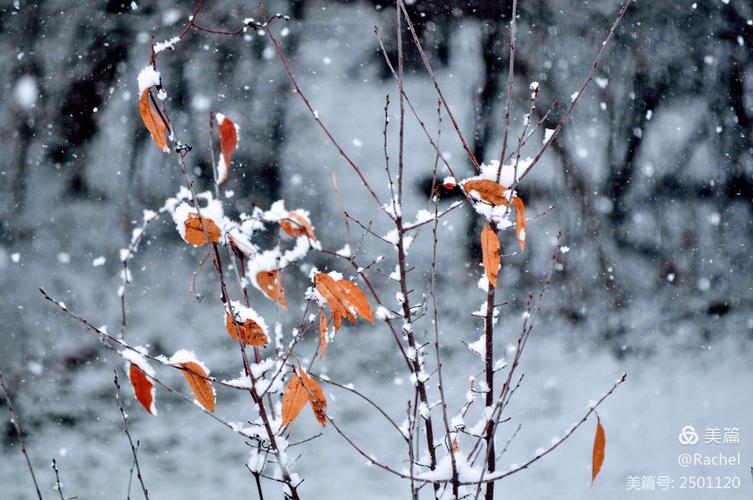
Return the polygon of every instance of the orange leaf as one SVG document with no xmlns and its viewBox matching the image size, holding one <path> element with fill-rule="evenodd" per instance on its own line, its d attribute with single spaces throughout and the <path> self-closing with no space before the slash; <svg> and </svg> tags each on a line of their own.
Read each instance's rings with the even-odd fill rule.
<svg viewBox="0 0 753 500">
<path fill-rule="evenodd" d="M 592 483 L 596 478 L 600 471 L 605 457 L 605 449 L 606 443 L 605 432 L 597 413 L 597 424 L 593 447 L 592 460 Z"/>
<path fill-rule="evenodd" d="M 245 323 L 241 323 L 233 319 L 230 314 L 226 313 L 226 328 L 228 332 L 234 339 L 238 340 L 237 332 L 239 332 L 244 345 L 250 345 L 260 347 L 267 345 L 268 341 L 268 337 L 260 325 L 251 319 L 246 320 Z"/>
<path fill-rule="evenodd" d="M 344 296 L 347 303 L 353 306 L 359 316 L 369 321 L 373 324 L 374 322 L 373 314 L 369 303 L 363 291 L 359 289 L 352 281 L 342 279 L 337 281 L 337 284 L 340 288 Z"/>
<path fill-rule="evenodd" d="M 228 164 L 234 151 L 236 150 L 238 142 L 237 132 L 234 122 L 225 116 L 221 123 L 219 123 L 219 129 L 221 141 L 221 152 Z"/>
<path fill-rule="evenodd" d="M 308 392 L 304 387 L 301 379 L 298 375 L 294 373 L 285 388 L 282 400 L 282 419 L 281 426 L 284 427 L 296 419 L 305 405 L 308 399 Z"/>
<path fill-rule="evenodd" d="M 483 264 L 487 279 L 491 285 L 495 288 L 497 287 L 497 282 L 500 266 L 500 243 L 497 233 L 485 224 L 481 234 L 481 243 L 483 260 Z"/>
<path fill-rule="evenodd" d="M 332 311 L 334 327 L 335 327 L 335 332 L 336 332 L 341 328 L 342 322 L 342 314 L 337 311 Z"/>
<path fill-rule="evenodd" d="M 522 200 L 517 195 L 513 199 L 513 204 L 515 205 L 516 213 L 516 234 L 521 250 L 525 250 L 526 238 L 526 217 L 525 206 Z"/>
<path fill-rule="evenodd" d="M 297 237 L 305 235 L 312 240 L 317 240 L 310 221 L 306 217 L 299 213 L 294 211 L 288 211 L 288 219 L 283 219 L 280 223 L 281 229 L 287 234 L 292 237 Z"/>
<path fill-rule="evenodd" d="M 196 399 L 201 405 L 205 409 L 213 414 L 215 407 L 215 394 L 211 384 L 206 378 L 207 374 L 200 365 L 194 362 L 185 362 L 178 365 L 183 368 L 182 373 L 189 385 Z"/>
<path fill-rule="evenodd" d="M 152 383 L 141 369 L 131 362 L 129 370 L 129 378 L 134 391 L 135 396 L 148 413 L 155 415 L 156 411 L 154 399 L 154 387 Z"/>
<path fill-rule="evenodd" d="M 326 426 L 327 421 L 326 416 L 327 403 L 321 386 L 314 380 L 302 369 L 300 369 L 302 382 L 306 391 L 309 402 L 317 420 L 322 426 Z"/>
<path fill-rule="evenodd" d="M 325 273 L 317 273 L 314 280 L 316 289 L 324 298 L 332 311 L 336 330 L 339 329 L 341 322 L 341 316 L 347 317 L 350 321 L 355 322 L 356 318 L 354 314 L 350 312 L 349 305 L 343 291 L 335 280 Z"/>
<path fill-rule="evenodd" d="M 327 340 L 326 336 L 328 328 L 328 324 L 326 315 L 324 310 L 320 308 L 320 322 L 319 326 L 320 340 L 320 357 L 323 357 L 325 355 L 327 348 Z"/>
<path fill-rule="evenodd" d="M 150 102 L 150 89 L 146 87 L 141 94 L 139 101 L 139 107 L 140 115 L 145 126 L 150 133 L 153 141 L 164 153 L 169 153 L 167 134 L 167 128 L 162 118 Z"/>
<path fill-rule="evenodd" d="M 223 115 L 218 114 L 218 127 L 220 135 L 221 155 L 221 164 L 219 169 L 219 177 L 216 183 L 220 184 L 226 180 L 228 176 L 232 153 L 236 150 L 238 142 L 237 131 L 235 124 L 230 119 Z"/>
<path fill-rule="evenodd" d="M 497 182 L 485 179 L 474 179 L 464 183 L 463 188 L 469 195 L 471 191 L 475 191 L 482 200 L 494 206 L 503 205 L 507 205 L 507 200 L 504 195 L 506 188 Z"/>
<path fill-rule="evenodd" d="M 256 274 L 256 279 L 257 283 L 262 292 L 270 298 L 273 302 L 278 303 L 284 308 L 287 308 L 285 293 L 283 284 L 281 278 L 280 270 L 273 270 L 271 271 L 262 271 Z"/>
<path fill-rule="evenodd" d="M 201 222 L 203 219 L 206 230 L 210 242 L 214 243 L 218 242 L 221 234 L 220 230 L 213 220 L 207 217 L 201 217 L 196 213 L 190 213 L 184 223 L 185 227 L 185 241 L 196 246 L 203 246 L 207 241 Z"/>
</svg>

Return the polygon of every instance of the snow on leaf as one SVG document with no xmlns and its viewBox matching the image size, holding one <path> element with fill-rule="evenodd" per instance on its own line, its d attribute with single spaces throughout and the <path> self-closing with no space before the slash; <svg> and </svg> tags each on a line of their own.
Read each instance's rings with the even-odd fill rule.
<svg viewBox="0 0 753 500">
<path fill-rule="evenodd" d="M 217 113 L 216 115 L 220 137 L 220 159 L 218 165 L 218 172 L 217 185 L 222 184 L 228 177 L 232 154 L 237 148 L 238 141 L 237 128 L 234 122 L 221 113 Z"/>
<path fill-rule="evenodd" d="M 323 273 L 317 273 L 314 278 L 315 287 L 329 306 L 332 313 L 336 332 L 341 324 L 341 318 L 346 317 L 353 322 L 357 321 L 355 316 L 351 311 L 347 299 L 343 295 L 342 289 L 339 286 L 337 281 L 327 274 Z"/>
<path fill-rule="evenodd" d="M 183 368 L 182 373 L 189 385 L 194 395 L 197 402 L 205 409 L 213 414 L 215 407 L 215 392 L 211 383 L 207 378 L 209 374 L 208 368 L 198 360 L 193 352 L 185 350 L 179 350 L 169 360 L 169 364 Z"/>
<path fill-rule="evenodd" d="M 494 181 L 486 179 L 476 179 L 474 178 L 463 183 L 462 185 L 464 190 L 470 195 L 476 195 L 476 197 L 493 206 L 496 206 L 506 204 L 505 194 L 506 188 L 500 184 Z"/>
<path fill-rule="evenodd" d="M 130 363 L 128 373 L 130 381 L 137 399 L 149 414 L 156 415 L 157 413 L 155 403 L 155 391 L 152 383 L 142 369 L 133 363 Z"/>
<path fill-rule="evenodd" d="M 221 231 L 214 221 L 208 217 L 202 216 L 194 212 L 189 214 L 184 222 L 185 228 L 185 234 L 184 238 L 186 242 L 195 246 L 202 246 L 207 243 L 207 237 L 209 242 L 216 243 L 220 240 Z M 203 230 L 206 229 L 206 236 Z M 202 228 L 202 220 L 204 224 Z"/>
<path fill-rule="evenodd" d="M 252 308 L 243 306 L 238 302 L 234 300 L 231 304 L 234 317 L 226 309 L 226 328 L 231 337 L 238 340 L 238 333 L 243 344 L 261 347 L 266 346 L 269 341 L 266 324 L 261 316 L 259 316 Z"/>
<path fill-rule="evenodd" d="M 150 102 L 150 91 L 148 87 L 142 91 L 139 101 L 139 109 L 141 118 L 145 126 L 150 133 L 153 141 L 164 153 L 169 153 L 167 134 L 167 127 L 160 115 Z"/>
<path fill-rule="evenodd" d="M 358 315 L 372 323 L 374 323 L 374 317 L 369 303 L 363 291 L 358 288 L 352 281 L 342 279 L 337 281 L 337 284 L 346 300 L 355 310 Z"/>
<path fill-rule="evenodd" d="M 496 288 L 500 265 L 500 245 L 499 238 L 496 232 L 487 225 L 485 225 L 481 234 L 481 242 L 483 259 L 483 263 L 487 279 L 492 286 Z"/>
<path fill-rule="evenodd" d="M 297 211 L 289 211 L 286 218 L 280 221 L 280 227 L 285 233 L 292 237 L 299 237 L 304 235 L 313 240 L 317 240 L 311 223 L 306 215 L 303 211 L 295 210 Z"/>
</svg>

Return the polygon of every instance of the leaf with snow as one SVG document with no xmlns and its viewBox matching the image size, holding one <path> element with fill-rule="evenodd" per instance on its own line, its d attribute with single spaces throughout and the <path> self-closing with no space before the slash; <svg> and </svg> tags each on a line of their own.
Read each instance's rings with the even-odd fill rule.
<svg viewBox="0 0 753 500">
<path fill-rule="evenodd" d="M 316 238 L 312 225 L 305 212 L 298 210 L 293 211 L 289 211 L 286 218 L 280 221 L 280 227 L 285 233 L 292 237 L 299 237 L 304 235 L 313 240 L 316 240 Z"/>
<path fill-rule="evenodd" d="M 233 316 L 226 309 L 226 328 L 231 337 L 238 341 L 238 334 L 243 345 L 250 345 L 260 347 L 266 346 L 269 342 L 269 338 L 266 324 L 261 316 L 256 313 L 252 308 L 243 306 L 237 301 L 231 302 Z"/>
<path fill-rule="evenodd" d="M 209 374 L 209 369 L 201 362 L 197 358 L 193 352 L 185 350 L 179 350 L 170 358 L 169 363 L 174 366 L 182 368 L 181 372 L 188 383 L 194 395 L 197 402 L 205 409 L 213 414 L 215 407 L 215 392 L 211 383 L 207 378 Z"/>
<path fill-rule="evenodd" d="M 161 116 L 151 103 L 151 95 L 150 90 L 148 87 L 142 91 L 139 101 L 139 110 L 142 121 L 149 132 L 154 143 L 165 153 L 169 153 L 167 134 L 167 127 Z"/>
<path fill-rule="evenodd" d="M 217 185 L 222 184 L 228 177 L 232 154 L 237 148 L 238 140 L 237 127 L 234 122 L 221 113 L 217 113 L 216 116 L 220 137 L 220 157 L 217 168 L 218 172 Z"/>
<path fill-rule="evenodd" d="M 153 385 L 143 370 L 133 363 L 130 363 L 128 373 L 129 377 L 135 396 L 148 413 L 155 415 L 157 414 L 155 403 L 155 390 Z"/>
<path fill-rule="evenodd" d="M 207 217 L 203 217 L 196 213 L 191 213 L 185 221 L 185 241 L 195 246 L 203 246 L 208 241 L 214 243 L 218 242 L 221 235 L 221 231 L 214 221 Z M 204 232 L 206 229 L 206 235 Z"/>
</svg>

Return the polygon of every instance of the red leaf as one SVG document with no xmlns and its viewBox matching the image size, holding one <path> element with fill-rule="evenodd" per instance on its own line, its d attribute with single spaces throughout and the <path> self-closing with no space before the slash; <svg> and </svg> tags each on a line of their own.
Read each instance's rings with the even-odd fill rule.
<svg viewBox="0 0 753 500">
<path fill-rule="evenodd" d="M 129 378 L 137 399 L 149 414 L 156 415 L 156 410 L 154 398 L 155 393 L 153 384 L 142 370 L 134 364 L 131 363 L 129 369 Z"/>
</svg>

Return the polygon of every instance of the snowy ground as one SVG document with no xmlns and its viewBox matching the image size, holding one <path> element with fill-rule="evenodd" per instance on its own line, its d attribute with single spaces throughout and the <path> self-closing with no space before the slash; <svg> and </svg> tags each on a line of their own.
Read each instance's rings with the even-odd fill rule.
<svg viewBox="0 0 753 500">
<path fill-rule="evenodd" d="M 500 497 L 542 499 L 553 498 L 601 498 L 743 499 L 751 497 L 750 467 L 753 457 L 750 445 L 753 422 L 745 389 L 753 384 L 750 368 L 753 353 L 731 340 L 677 359 L 676 350 L 664 350 L 646 359 L 630 359 L 622 363 L 591 347 L 577 348 L 571 331 L 558 335 L 544 334 L 533 338 L 525 364 L 526 382 L 513 403 L 511 429 L 522 422 L 520 434 L 500 463 L 502 467 L 522 461 L 537 448 L 547 445 L 551 437 L 558 436 L 587 409 L 588 402 L 607 389 L 623 370 L 629 372 L 628 380 L 600 411 L 607 434 L 607 457 L 601 477 L 590 487 L 590 450 L 595 422 L 588 422 L 571 440 L 529 470 L 500 483 Z M 45 423 L 33 429 L 29 444 L 45 491 L 51 494 L 53 481 L 48 464 L 56 456 L 63 472 L 66 494 L 87 498 L 125 497 L 130 459 L 128 445 L 122 432 L 108 377 L 114 361 L 107 355 L 50 392 L 46 404 L 72 415 L 74 423 L 55 422 L 55 416 L 36 414 L 30 401 L 20 406 L 33 421 Z M 182 403 L 160 394 L 160 416 L 151 418 L 127 397 L 134 435 L 142 441 L 141 460 L 148 486 L 155 498 L 253 498 L 251 478 L 245 472 L 246 447 L 222 427 Z M 299 447 L 303 456 L 297 469 L 306 480 L 302 489 L 303 498 L 393 498 L 405 495 L 407 485 L 368 465 L 329 427 L 322 437 Z M 348 357 L 357 374 L 346 377 L 398 418 L 409 395 L 404 370 L 389 363 L 392 342 L 384 331 L 343 331 L 332 349 L 329 366 L 332 379 L 343 380 L 351 368 L 338 368 L 337 359 Z M 348 393 L 331 386 L 327 391 L 333 417 L 369 452 L 396 465 L 393 452 L 402 448 L 394 430 L 379 415 Z M 706 427 L 740 427 L 741 446 L 704 445 L 700 443 L 693 448 L 704 453 L 741 452 L 742 466 L 681 468 L 677 464 L 678 454 L 689 451 L 678 443 L 677 436 L 684 425 L 693 425 L 700 431 Z M 20 452 L 14 447 L 5 447 L 1 456 L 0 479 L 3 499 L 30 498 L 29 483 Z M 450 398 L 458 402 L 465 392 L 464 380 L 474 362 L 471 354 L 457 349 L 445 353 Z M 696 491 L 679 489 L 682 474 L 739 476 L 743 484 L 739 490 Z M 674 488 L 666 492 L 626 491 L 626 476 L 672 476 Z M 248 403 L 244 398 L 220 396 L 219 414 L 240 420 Z M 317 432 L 312 417 L 306 413 L 296 424 L 294 439 L 307 437 Z M 46 378 L 29 375 L 25 384 L 42 384 Z"/>
</svg>

